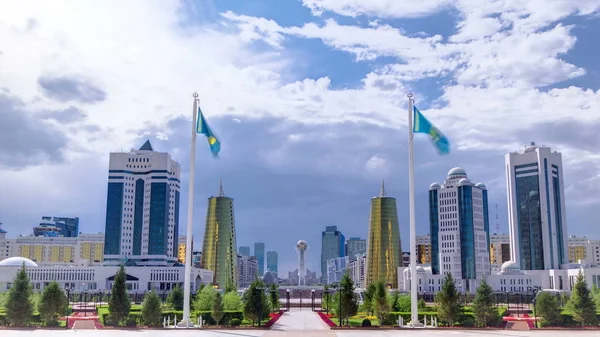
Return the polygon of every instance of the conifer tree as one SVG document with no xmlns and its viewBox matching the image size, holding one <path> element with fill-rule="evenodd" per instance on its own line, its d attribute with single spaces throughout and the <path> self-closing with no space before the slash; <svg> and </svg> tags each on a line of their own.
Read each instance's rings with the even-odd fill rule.
<svg viewBox="0 0 600 337">
<path fill-rule="evenodd" d="M 146 326 L 157 327 L 162 324 L 162 309 L 161 300 L 155 292 L 151 291 L 146 293 L 142 307 L 142 317 Z"/>
<path fill-rule="evenodd" d="M 219 325 L 224 315 L 223 306 L 223 299 L 220 293 L 217 292 L 215 299 L 213 303 L 212 310 L 211 314 L 217 325 Z"/>
<path fill-rule="evenodd" d="M 184 298 L 184 296 L 182 288 L 178 285 L 173 289 L 172 289 L 167 298 L 166 301 L 173 310 L 175 310 L 179 311 L 183 310 Z"/>
<path fill-rule="evenodd" d="M 535 299 L 536 303 L 536 311 L 535 315 L 541 317 L 546 325 L 555 326 L 559 323 L 560 319 L 560 315 L 561 311 L 558 297 L 547 292 L 542 292 L 537 295 Z"/>
<path fill-rule="evenodd" d="M 389 311 L 389 306 L 387 298 L 387 291 L 383 280 L 378 280 L 380 281 L 375 282 L 375 291 L 373 299 L 373 307 L 380 324 L 381 325 L 383 324 L 385 317 Z"/>
<path fill-rule="evenodd" d="M 476 320 L 477 323 L 481 326 L 487 327 L 490 322 L 497 319 L 498 313 L 497 309 L 495 305 L 495 300 L 493 290 L 487 282 L 483 279 L 476 291 L 476 295 L 473 304 L 473 308 Z"/>
<path fill-rule="evenodd" d="M 274 283 L 269 286 L 270 290 L 270 299 L 272 313 L 279 309 L 279 295 L 278 286 Z"/>
<path fill-rule="evenodd" d="M 32 288 L 27 274 L 25 268 L 24 262 L 22 267 L 18 272 L 8 293 L 8 296 L 5 301 L 5 309 L 7 318 L 10 323 L 15 326 L 24 326 L 30 323 L 34 309 L 32 301 Z"/>
<path fill-rule="evenodd" d="M 441 291 L 437 293 L 435 298 L 438 308 L 438 316 L 442 321 L 447 322 L 449 326 L 453 326 L 454 323 L 458 318 L 461 312 L 462 306 L 460 300 L 460 296 L 456 289 L 454 281 L 450 273 L 447 273 L 444 279 Z"/>
<path fill-rule="evenodd" d="M 58 317 L 62 316 L 66 313 L 68 306 L 68 302 L 67 297 L 63 289 L 60 288 L 59 284 L 55 281 L 51 281 L 48 286 L 45 287 L 40 300 L 39 309 L 40 315 L 43 321 L 48 325 L 56 325 Z"/>
<path fill-rule="evenodd" d="M 596 308 L 585 279 L 582 272 L 580 271 L 576 279 L 567 307 L 573 316 L 573 319 L 583 325 L 595 325 L 597 321 L 596 314 Z"/>
<path fill-rule="evenodd" d="M 129 315 L 131 306 L 131 302 L 127 293 L 126 284 L 126 274 L 124 266 L 122 264 L 115 276 L 110 298 L 108 303 L 110 315 L 110 319 L 113 324 L 118 325 L 127 319 Z"/>
</svg>

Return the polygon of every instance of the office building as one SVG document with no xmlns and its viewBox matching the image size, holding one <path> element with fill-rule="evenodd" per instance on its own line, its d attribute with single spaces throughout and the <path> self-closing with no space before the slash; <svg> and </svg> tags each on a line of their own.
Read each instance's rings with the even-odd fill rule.
<svg viewBox="0 0 600 337">
<path fill-rule="evenodd" d="M 443 185 L 436 183 L 431 184 L 429 194 L 431 251 L 431 267 L 433 275 L 444 275 L 450 272 L 454 279 L 473 280 L 483 277 L 490 273 L 489 240 L 489 224 L 487 190 L 483 183 L 472 184 L 463 168 L 455 167 L 449 171 Z"/>
<path fill-rule="evenodd" d="M 3 258 L 20 257 L 30 259 L 40 265 L 58 265 L 67 263 L 72 265 L 85 266 L 102 264 L 104 259 L 103 255 L 104 239 L 104 234 L 100 233 L 96 234 L 81 234 L 76 237 L 30 236 L 20 236 L 14 239 L 0 239 L 0 251 L 4 251 Z"/>
<path fill-rule="evenodd" d="M 511 260 L 518 262 L 523 270 L 534 270 L 559 269 L 561 265 L 568 262 L 568 247 L 562 162 L 562 157 L 560 153 L 551 151 L 549 147 L 537 146 L 533 141 L 530 145 L 518 152 L 507 153 L 505 157 L 507 184 L 509 229 L 511 252 Z"/>
<path fill-rule="evenodd" d="M 365 254 L 361 254 L 349 257 L 348 269 L 351 277 L 354 283 L 356 288 L 365 288 L 366 263 L 367 260 Z"/>
<path fill-rule="evenodd" d="M 283 284 L 294 286 L 298 286 L 300 277 L 298 268 L 293 271 L 288 272 L 288 278 L 284 280 L 283 279 Z M 307 269 L 305 275 L 305 286 L 316 285 L 319 283 L 319 279 L 317 277 L 317 273 L 318 272 Z"/>
<path fill-rule="evenodd" d="M 54 236 L 73 237 L 77 237 L 79 233 L 79 218 L 59 217 L 43 216 L 39 226 L 34 227 L 34 236 Z"/>
<path fill-rule="evenodd" d="M 332 258 L 327 260 L 327 277 L 326 284 L 332 284 L 340 282 L 348 267 L 350 260 L 348 256 L 340 257 Z"/>
<path fill-rule="evenodd" d="M 256 242 L 254 245 L 254 255 L 256 258 L 258 262 L 258 270 L 260 276 L 264 275 L 265 269 L 265 244 L 261 242 Z"/>
<path fill-rule="evenodd" d="M 495 233 L 490 235 L 490 262 L 492 270 L 499 270 L 504 263 L 511 260 L 510 251 L 510 236 L 507 234 L 499 234 Z"/>
<path fill-rule="evenodd" d="M 367 244 L 366 243 L 366 239 L 363 239 L 355 237 L 350 237 L 346 242 L 346 248 L 345 255 L 350 257 L 366 253 Z"/>
<path fill-rule="evenodd" d="M 8 242 L 6 239 L 6 235 L 7 233 L 2 227 L 2 223 L 0 223 L 0 261 L 10 256 L 10 250 Z"/>
<path fill-rule="evenodd" d="M 341 257 L 345 257 L 345 237 L 341 232 L 337 230 L 337 226 L 326 226 L 326 230 L 322 232 L 321 265 L 321 273 L 322 281 L 326 283 L 327 277 L 327 261 L 334 258 Z"/>
<path fill-rule="evenodd" d="M 155 151 L 147 140 L 139 149 L 128 152 L 110 154 L 108 184 L 104 254 L 105 262 L 110 265 L 118 265 L 124 263 L 131 265 L 172 265 L 177 262 L 178 243 L 180 188 L 180 165 L 167 153 Z"/>
<path fill-rule="evenodd" d="M 600 266 L 600 240 L 592 240 L 586 237 L 569 236 L 568 241 L 568 257 L 570 263 L 576 263 L 583 262 L 588 263 L 593 266 Z"/>
<path fill-rule="evenodd" d="M 381 188 L 379 196 L 371 198 L 371 209 L 369 223 L 369 234 L 367 244 L 367 261 L 366 286 L 379 280 L 384 280 L 386 284 L 394 286 L 398 281 L 398 277 L 397 273 L 398 267 L 402 266 L 402 253 L 396 202 L 395 198 L 386 196 L 384 183 L 382 182 Z"/>
<path fill-rule="evenodd" d="M 178 244 L 177 259 L 178 263 L 185 264 L 187 254 L 186 256 L 187 237 L 185 236 L 180 235 L 178 238 Z M 193 251 L 193 239 L 192 241 L 192 253 Z"/>
<path fill-rule="evenodd" d="M 270 271 L 276 278 L 278 275 L 278 252 L 276 251 L 268 251 L 266 256 L 267 258 L 267 270 Z"/>
<path fill-rule="evenodd" d="M 416 236 L 416 240 L 417 262 L 419 264 L 431 264 L 431 238 L 429 234 L 425 235 L 420 235 Z"/>
<path fill-rule="evenodd" d="M 259 276 L 258 271 L 258 262 L 255 256 L 247 256 L 237 255 L 238 271 L 238 286 L 241 288 L 246 288 Z"/>
<path fill-rule="evenodd" d="M 251 256 L 250 251 L 250 246 L 240 246 L 238 252 L 239 255 L 244 256 Z"/>
<path fill-rule="evenodd" d="M 218 196 L 209 198 L 207 212 L 202 255 L 202 268 L 214 271 L 214 276 L 213 285 L 217 286 L 222 289 L 226 289 L 228 286 L 237 287 L 238 276 L 237 259 L 237 255 L 236 251 L 237 247 L 233 203 L 233 199 L 225 196 L 221 182 Z"/>
</svg>

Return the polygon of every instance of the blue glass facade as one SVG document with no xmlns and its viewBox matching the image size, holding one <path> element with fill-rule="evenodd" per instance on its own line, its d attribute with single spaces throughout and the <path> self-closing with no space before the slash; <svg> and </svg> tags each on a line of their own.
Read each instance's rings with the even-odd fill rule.
<svg viewBox="0 0 600 337">
<path fill-rule="evenodd" d="M 440 273 L 439 256 L 439 215 L 438 190 L 429 190 L 430 227 L 431 247 L 431 261 L 432 273 L 436 275 Z"/>
<path fill-rule="evenodd" d="M 134 215 L 133 238 L 133 242 L 132 251 L 133 255 L 141 255 L 142 237 L 143 222 L 144 202 L 144 179 L 137 179 L 135 183 L 135 202 Z"/>
<path fill-rule="evenodd" d="M 173 248 L 172 253 L 173 251 L 173 256 L 177 256 L 178 250 L 179 225 L 179 209 L 180 193 L 179 191 L 175 191 L 175 196 L 174 217 L 174 223 L 175 221 L 174 228 Z"/>
<path fill-rule="evenodd" d="M 265 269 L 264 271 L 265 265 L 265 244 L 260 242 L 258 242 L 254 244 L 254 253 L 258 263 L 258 272 L 260 276 L 264 275 Z"/>
<path fill-rule="evenodd" d="M 345 256 L 345 236 L 341 232 L 337 230 L 337 226 L 326 226 L 326 230 L 322 232 L 322 240 L 321 263 L 321 274 L 324 280 L 326 280 L 327 270 L 327 260 L 338 257 L 342 257 Z"/>
<path fill-rule="evenodd" d="M 564 250 L 564 238 L 562 218 L 561 199 L 562 199 L 560 185 L 560 181 L 558 177 L 553 176 L 552 181 L 554 196 L 555 217 L 557 232 L 558 251 L 559 263 L 561 264 L 567 262 L 567 258 L 566 253 Z M 559 174 L 557 165 L 552 165 L 553 171 L 555 171 L 557 176 Z"/>
<path fill-rule="evenodd" d="M 537 174 L 522 176 L 526 174 L 537 173 L 537 163 L 520 165 L 514 167 L 515 180 L 516 202 L 518 210 L 517 232 L 519 236 L 520 262 L 522 270 L 544 270 L 544 259 L 541 212 L 539 193 L 539 177 Z M 528 168 L 528 169 L 517 172 L 517 169 Z"/>
<path fill-rule="evenodd" d="M 461 245 L 461 259 L 462 279 L 476 279 L 475 266 L 475 239 L 473 217 L 472 186 L 461 186 L 457 188 L 458 196 L 459 225 L 459 229 Z"/>
<path fill-rule="evenodd" d="M 482 192 L 483 207 L 484 229 L 486 234 L 487 246 L 488 253 L 489 255 L 490 243 L 490 239 L 489 220 L 488 199 L 488 194 L 486 189 L 483 189 Z"/>
<path fill-rule="evenodd" d="M 161 182 L 151 182 L 151 189 L 150 210 L 149 225 L 149 236 L 148 255 L 167 255 L 168 231 L 169 192 L 169 184 Z"/>
<path fill-rule="evenodd" d="M 121 233 L 122 213 L 123 209 L 124 183 L 120 182 L 109 182 L 108 187 L 106 219 L 105 235 L 104 254 L 107 255 L 116 255 L 120 254 Z"/>
</svg>

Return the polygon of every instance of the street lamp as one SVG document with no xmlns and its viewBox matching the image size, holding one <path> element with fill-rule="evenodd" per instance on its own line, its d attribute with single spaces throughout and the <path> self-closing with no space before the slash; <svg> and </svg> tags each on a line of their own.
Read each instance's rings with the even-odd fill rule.
<svg viewBox="0 0 600 337">
<path fill-rule="evenodd" d="M 536 299 L 538 291 L 539 290 L 538 287 L 528 287 L 528 291 L 529 290 L 533 292 L 533 297 L 532 301 L 534 309 L 533 314 L 534 318 L 534 322 L 535 328 L 538 328 L 538 322 L 536 308 Z"/>
<path fill-rule="evenodd" d="M 288 313 L 290 310 L 290 289 L 287 289 L 286 292 L 287 309 Z"/>
<path fill-rule="evenodd" d="M 338 314 L 339 327 L 343 326 L 342 325 L 342 301 L 341 286 L 338 284 L 336 283 L 332 285 L 332 288 L 335 289 L 338 295 L 339 299 L 339 304 L 338 311 L 337 316 Z"/>
<path fill-rule="evenodd" d="M 70 306 L 70 289 L 68 288 L 66 288 L 67 295 L 67 299 L 66 320 L 66 328 L 67 330 L 69 326 L 69 322 Z"/>
<path fill-rule="evenodd" d="M 329 314 L 329 297 L 331 292 L 328 287 L 327 289 L 324 290 L 326 305 L 326 313 Z"/>
<path fill-rule="evenodd" d="M 259 304 L 260 302 L 259 308 L 258 327 L 262 326 L 261 325 L 262 314 L 263 302 L 263 297 L 261 292 L 262 292 L 266 289 L 263 287 L 256 287 L 255 289 L 258 291 L 260 296 L 259 297 L 260 299 Z"/>
<path fill-rule="evenodd" d="M 312 289 L 312 311 L 315 311 L 315 291 L 316 290 Z"/>
</svg>

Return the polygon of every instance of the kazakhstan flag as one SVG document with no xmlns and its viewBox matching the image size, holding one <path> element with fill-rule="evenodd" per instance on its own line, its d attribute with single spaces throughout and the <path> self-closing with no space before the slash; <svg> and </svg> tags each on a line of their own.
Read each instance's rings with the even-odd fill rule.
<svg viewBox="0 0 600 337">
<path fill-rule="evenodd" d="M 197 128 L 197 133 L 205 135 L 207 138 L 213 157 L 218 158 L 218 153 L 219 155 L 221 145 L 219 140 L 209 126 L 204 117 L 200 107 L 198 107 Z"/>
<path fill-rule="evenodd" d="M 416 106 L 413 106 L 414 117 L 413 118 L 414 122 L 413 127 L 413 133 L 424 133 L 428 135 L 433 145 L 439 154 L 442 155 L 448 154 L 450 151 L 450 144 L 448 140 L 439 129 L 432 124 L 417 108 Z"/>
</svg>

